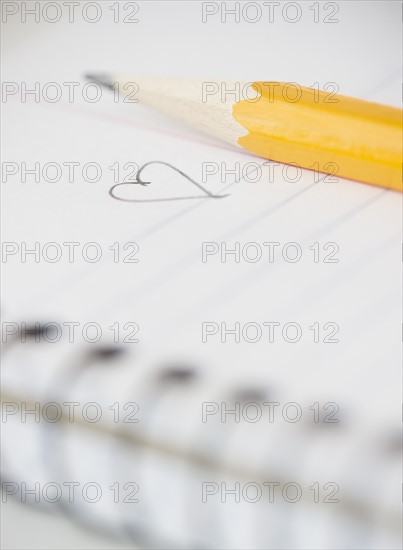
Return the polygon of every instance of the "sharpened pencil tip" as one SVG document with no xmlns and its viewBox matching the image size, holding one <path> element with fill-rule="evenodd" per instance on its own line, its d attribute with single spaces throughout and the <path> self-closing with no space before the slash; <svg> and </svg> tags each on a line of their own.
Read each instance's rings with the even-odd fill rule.
<svg viewBox="0 0 403 550">
<path fill-rule="evenodd" d="M 86 75 L 85 73 L 85 78 L 90 81 L 98 84 L 109 89 L 113 89 L 114 86 L 112 78 L 107 74 L 99 74 L 87 73 Z"/>
</svg>

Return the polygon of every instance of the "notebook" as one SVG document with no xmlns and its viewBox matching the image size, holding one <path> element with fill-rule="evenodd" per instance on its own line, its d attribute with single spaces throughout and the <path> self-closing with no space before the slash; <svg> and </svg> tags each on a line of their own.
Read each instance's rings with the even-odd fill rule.
<svg viewBox="0 0 403 550">
<path fill-rule="evenodd" d="M 105 31 L 116 32 L 112 22 L 103 21 L 94 31 L 78 21 L 77 42 L 67 47 L 72 30 L 64 23 L 55 30 L 39 25 L 46 32 L 35 43 L 32 60 L 44 55 L 56 63 L 50 70 L 36 63 L 41 101 L 21 101 L 22 79 L 30 85 L 37 79 L 31 66 L 23 69 L 22 45 L 11 42 L 5 78 L 18 83 L 19 91 L 6 99 L 3 123 L 8 135 L 3 154 L 3 341 L 2 397 L 3 401 L 3 506 L 11 497 L 55 515 L 63 514 L 101 533 L 152 548 L 398 548 L 401 493 L 397 442 L 401 421 L 399 267 L 401 262 L 400 199 L 398 193 L 267 161 L 205 137 L 135 103 L 125 103 L 105 89 L 96 103 L 81 94 L 92 92 L 83 76 L 92 58 L 87 51 L 77 56 L 90 35 L 98 46 Z M 386 54 L 396 34 L 393 29 L 378 55 L 377 71 L 343 74 L 339 60 L 333 70 L 347 85 L 339 92 L 395 105 L 399 78 L 398 60 Z M 176 168 L 211 192 L 225 197 L 142 203 L 118 201 L 108 193 L 115 183 L 127 182 L 118 189 L 121 198 L 178 198 L 201 194 Z M 353 26 L 362 19 L 358 1 L 350 7 L 341 2 L 346 41 L 338 46 L 347 52 L 354 41 Z M 70 102 L 64 85 L 61 101 L 43 101 L 44 85 L 53 76 L 57 83 L 77 81 L 75 101 Z M 183 19 L 182 39 L 190 40 L 193 28 L 201 32 L 194 3 L 179 3 Z M 144 21 L 151 17 L 164 34 L 163 20 L 174 21 L 167 7 L 143 2 Z M 329 83 L 329 70 L 308 62 L 300 84 L 311 85 L 310 75 Z M 309 29 L 318 40 L 336 31 L 303 23 L 292 44 Z M 136 38 L 129 39 L 129 29 L 123 28 L 123 36 L 135 49 L 147 33 L 138 25 Z M 371 3 L 364 36 L 371 34 L 377 13 Z M 263 70 L 289 74 L 275 58 Z M 141 175 L 148 186 L 132 184 L 139 169 L 148 163 Z M 47 52 L 48 34 L 59 46 L 58 53 Z M 105 66 L 112 66 L 112 55 L 101 45 Z M 131 52 L 123 50 L 118 64 L 127 66 Z M 294 55 L 291 46 L 283 51 L 282 64 Z M 223 30 L 215 22 L 210 28 L 214 38 Z M 389 22 L 394 4 L 379 18 Z M 101 67 L 102 55 L 93 52 L 93 63 Z M 149 69 L 158 55 L 150 46 Z M 226 30 L 233 37 L 237 27 L 229 25 Z"/>
</svg>

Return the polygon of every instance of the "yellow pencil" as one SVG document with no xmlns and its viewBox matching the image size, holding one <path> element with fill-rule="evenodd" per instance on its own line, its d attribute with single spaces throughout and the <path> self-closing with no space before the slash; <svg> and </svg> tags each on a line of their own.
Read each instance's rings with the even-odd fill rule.
<svg viewBox="0 0 403 550">
<path fill-rule="evenodd" d="M 290 83 L 266 81 L 244 82 L 165 78 L 151 78 L 87 76 L 125 96 L 128 101 L 143 103 L 182 120 L 196 128 L 261 157 L 394 190 L 402 192 L 402 110 L 396 108 Z"/>
</svg>

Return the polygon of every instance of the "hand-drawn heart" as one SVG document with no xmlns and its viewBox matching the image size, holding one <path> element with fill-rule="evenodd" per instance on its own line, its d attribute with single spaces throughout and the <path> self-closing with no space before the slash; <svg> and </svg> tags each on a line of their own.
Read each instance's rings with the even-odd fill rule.
<svg viewBox="0 0 403 550">
<path fill-rule="evenodd" d="M 146 163 L 138 170 L 135 181 L 118 183 L 112 186 L 109 191 L 110 196 L 115 199 L 126 202 L 134 202 L 141 203 L 158 202 L 182 200 L 198 199 L 213 198 L 217 199 L 227 197 L 229 194 L 220 195 L 216 195 L 212 193 L 195 181 L 181 170 L 166 162 L 160 161 L 151 161 Z M 203 195 L 193 196 L 187 196 L 171 197 L 147 199 L 130 199 L 117 196 L 114 191 L 120 186 L 135 185 L 139 185 L 146 186 L 152 183 L 149 181 L 143 181 L 141 178 L 141 174 L 144 169 L 153 164 L 158 164 L 167 166 L 182 176 L 203 192 Z"/>
</svg>

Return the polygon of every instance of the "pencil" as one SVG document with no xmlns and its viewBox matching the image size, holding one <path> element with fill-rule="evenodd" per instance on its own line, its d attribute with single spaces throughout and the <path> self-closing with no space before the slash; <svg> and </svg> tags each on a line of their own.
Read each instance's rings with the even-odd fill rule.
<svg viewBox="0 0 403 550">
<path fill-rule="evenodd" d="M 89 79 L 108 87 L 125 96 L 125 100 L 147 105 L 183 121 L 208 134 L 263 158 L 402 192 L 402 109 L 396 108 L 313 88 L 304 87 L 294 83 L 263 81 L 250 82 L 220 81 L 172 78 L 142 78 L 87 75 Z"/>
</svg>

